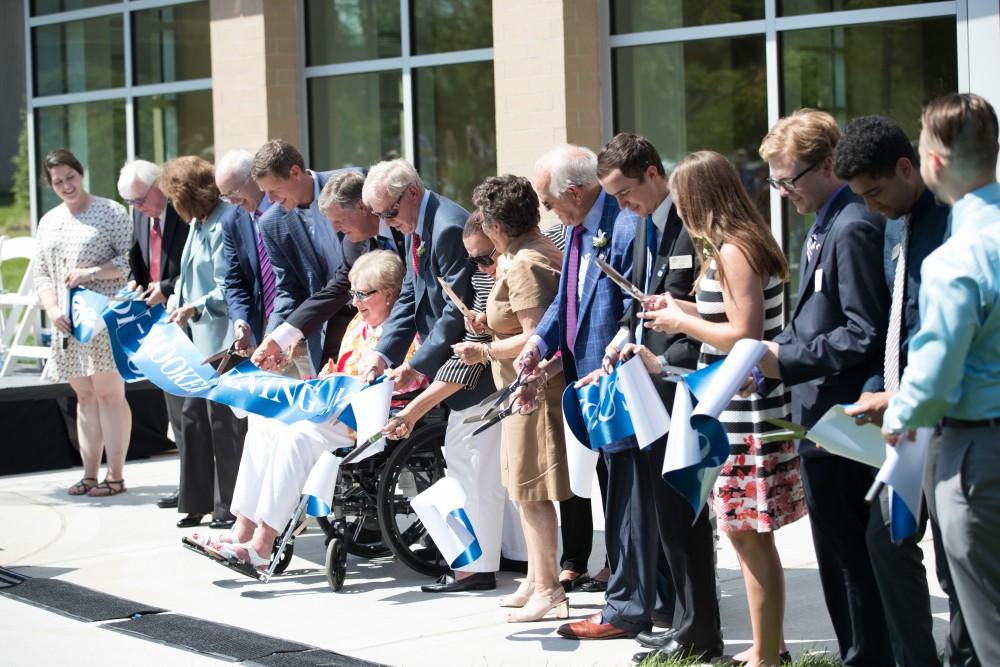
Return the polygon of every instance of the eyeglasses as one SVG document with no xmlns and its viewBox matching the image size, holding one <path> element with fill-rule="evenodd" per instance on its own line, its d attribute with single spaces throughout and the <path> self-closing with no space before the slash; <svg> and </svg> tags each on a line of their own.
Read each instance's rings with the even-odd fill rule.
<svg viewBox="0 0 1000 667">
<path fill-rule="evenodd" d="M 365 300 L 377 292 L 377 290 L 362 291 L 358 290 L 349 290 L 348 293 L 352 300 L 363 301 Z"/>
<path fill-rule="evenodd" d="M 226 203 L 235 204 L 234 199 L 241 196 L 241 191 L 251 179 L 251 175 L 248 174 L 239 187 L 228 193 L 220 194 L 220 200 Z"/>
<path fill-rule="evenodd" d="M 796 182 L 807 173 L 823 162 L 825 157 L 810 165 L 798 174 L 792 178 L 775 179 L 770 177 L 766 179 L 767 184 L 774 189 L 779 190 L 783 188 L 788 192 L 796 190 Z"/>
<path fill-rule="evenodd" d="M 408 188 L 401 193 L 392 207 L 385 211 L 380 213 L 372 211 L 374 214 L 385 220 L 392 219 L 398 216 L 399 212 L 399 208 L 402 198 L 408 193 Z"/>
<path fill-rule="evenodd" d="M 145 194 L 141 197 L 133 199 L 124 199 L 125 203 L 129 205 L 134 207 L 143 205 L 145 201 L 148 197 L 154 186 L 151 185 L 147 190 Z"/>
<path fill-rule="evenodd" d="M 475 266 L 490 266 L 494 264 L 494 260 L 493 258 L 497 252 L 495 247 L 490 253 L 476 256 L 470 256 L 467 258 L 470 263 Z"/>
</svg>

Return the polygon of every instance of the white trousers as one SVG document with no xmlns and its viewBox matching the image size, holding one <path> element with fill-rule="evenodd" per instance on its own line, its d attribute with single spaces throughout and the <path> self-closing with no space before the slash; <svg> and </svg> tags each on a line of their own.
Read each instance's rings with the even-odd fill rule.
<svg viewBox="0 0 1000 667">
<path fill-rule="evenodd" d="M 235 515 L 242 514 L 257 524 L 265 523 L 279 532 L 283 530 L 293 513 L 310 472 L 323 451 L 330 451 L 354 444 L 354 439 L 349 437 L 347 427 L 340 423 L 315 424 L 304 420 L 291 425 L 256 415 L 249 415 L 248 429 L 230 511 Z"/>
<path fill-rule="evenodd" d="M 475 406 L 464 410 L 451 412 L 446 431 L 444 449 L 448 475 L 459 482 L 467 496 L 466 510 L 482 549 L 482 556 L 461 571 L 468 572 L 496 572 L 499 567 L 502 542 L 507 557 L 526 561 L 526 548 L 519 520 L 505 522 L 505 516 L 511 514 L 505 505 L 512 505 L 501 482 L 500 457 L 500 424 L 495 425 L 481 434 L 467 439 L 466 435 L 471 434 L 482 423 L 464 424 L 463 419 L 483 411 L 481 407 Z"/>
</svg>

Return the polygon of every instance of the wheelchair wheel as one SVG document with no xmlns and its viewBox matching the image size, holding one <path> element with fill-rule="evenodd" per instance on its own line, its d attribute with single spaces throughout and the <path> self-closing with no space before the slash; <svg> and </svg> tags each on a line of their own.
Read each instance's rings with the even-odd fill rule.
<svg viewBox="0 0 1000 667">
<path fill-rule="evenodd" d="M 345 516 L 344 540 L 347 553 L 362 558 L 370 559 L 388 555 L 392 552 L 383 542 L 381 532 L 376 518 L 367 516 L 360 520 L 355 516 Z M 332 534 L 328 517 L 317 517 L 316 521 L 327 535 Z"/>
<path fill-rule="evenodd" d="M 344 540 L 336 536 L 327 543 L 325 559 L 325 573 L 327 581 L 331 589 L 335 592 L 339 591 L 343 586 L 346 574 L 346 556 L 344 553 Z"/>
<path fill-rule="evenodd" d="M 450 569 L 412 508 L 409 500 L 445 476 L 443 448 L 446 423 L 436 422 L 419 427 L 410 438 L 397 444 L 382 472 L 378 496 L 378 519 L 384 541 L 399 560 L 415 571 L 430 576 L 438 576 Z"/>
<path fill-rule="evenodd" d="M 294 550 L 294 539 L 291 539 L 286 546 L 281 558 L 273 571 L 275 575 L 282 574 L 287 568 L 291 561 Z M 272 552 L 272 557 L 276 553 L 280 543 L 280 535 L 276 540 Z"/>
</svg>

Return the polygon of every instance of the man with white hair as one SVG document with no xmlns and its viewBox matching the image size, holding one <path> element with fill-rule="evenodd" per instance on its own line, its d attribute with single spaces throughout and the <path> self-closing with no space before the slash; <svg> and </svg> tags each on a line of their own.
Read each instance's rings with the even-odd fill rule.
<svg viewBox="0 0 1000 667">
<path fill-rule="evenodd" d="M 247 357 L 262 339 L 267 320 L 273 310 L 277 286 L 269 255 L 260 232 L 259 219 L 272 204 L 252 178 L 253 155 L 247 150 L 234 150 L 225 154 L 215 165 L 215 180 L 224 200 L 239 207 L 248 214 L 222 219 L 223 249 L 226 261 L 225 297 L 231 322 L 234 328 L 234 339 L 237 353 Z"/>
<path fill-rule="evenodd" d="M 175 282 L 180 272 L 181 257 L 190 227 L 182 220 L 156 184 L 162 170 L 156 164 L 143 160 L 132 160 L 121 168 L 117 186 L 120 196 L 132 207 L 133 227 L 133 244 L 128 255 L 132 277 L 129 287 L 142 290 L 145 301 L 150 307 L 164 303 L 173 292 Z M 181 415 L 183 398 L 165 394 L 168 415 L 176 441 L 183 432 Z M 178 507 L 178 491 L 158 499 L 157 504 L 160 508 L 170 509 Z"/>
<path fill-rule="evenodd" d="M 384 326 L 376 351 L 362 369 L 361 376 L 371 380 L 390 367 L 390 376 L 407 385 L 418 371 L 432 378 L 453 353 L 452 345 L 465 339 L 464 317 L 437 282 L 441 277 L 468 306 L 474 299 L 473 270 L 463 243 L 463 230 L 468 214 L 461 206 L 427 189 L 412 165 L 403 159 L 381 162 L 370 169 L 362 190 L 362 202 L 393 228 L 405 234 L 406 273 L 403 290 Z M 477 404 L 494 390 L 490 383 L 481 381 L 472 389 L 464 389 L 444 400 L 451 409 L 445 439 L 445 455 L 449 476 L 458 480 L 467 495 L 466 510 L 482 548 L 482 556 L 462 570 L 444 575 L 436 583 L 420 587 L 426 593 L 496 589 L 495 573 L 499 567 L 505 495 L 495 470 L 485 470 L 486 464 L 499 466 L 500 425 L 496 425 L 472 439 L 465 438 L 481 424 L 464 424 L 464 420 L 478 409 Z M 416 335 L 422 344 L 407 363 L 402 360 Z"/>
</svg>

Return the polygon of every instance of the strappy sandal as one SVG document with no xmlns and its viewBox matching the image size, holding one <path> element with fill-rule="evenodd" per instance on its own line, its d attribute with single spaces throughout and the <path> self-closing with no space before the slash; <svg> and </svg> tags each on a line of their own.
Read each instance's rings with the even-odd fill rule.
<svg viewBox="0 0 1000 667">
<path fill-rule="evenodd" d="M 90 490 L 98 486 L 98 480 L 94 478 L 85 477 L 67 489 L 67 493 L 72 496 L 79 496 L 88 494 Z M 92 481 L 94 484 L 88 484 L 87 481 Z"/>
<path fill-rule="evenodd" d="M 91 497 L 108 497 L 122 493 L 127 490 L 123 479 L 119 480 L 112 480 L 105 478 L 105 480 L 91 488 L 86 494 Z"/>
<path fill-rule="evenodd" d="M 243 568 L 256 570 L 258 572 L 266 572 L 270 564 L 270 559 L 260 556 L 256 551 L 249 543 L 239 544 L 234 544 L 216 543 L 206 548 L 216 553 L 224 559 L 228 560 L 230 565 Z M 242 558 L 236 549 L 242 549 L 246 551 L 247 559 Z"/>
</svg>

